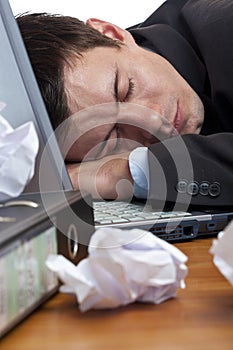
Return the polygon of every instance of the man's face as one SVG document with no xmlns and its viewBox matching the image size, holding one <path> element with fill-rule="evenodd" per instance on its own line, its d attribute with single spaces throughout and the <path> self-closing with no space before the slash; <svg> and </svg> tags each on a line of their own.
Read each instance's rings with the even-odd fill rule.
<svg viewBox="0 0 233 350">
<path fill-rule="evenodd" d="M 71 67 L 65 67 L 64 73 L 65 87 L 68 98 L 68 104 L 72 114 L 77 113 L 77 127 L 79 131 L 79 137 L 67 155 L 66 160 L 81 161 L 92 148 L 96 150 L 88 159 L 100 158 L 108 154 L 129 150 L 139 145 L 147 146 L 151 143 L 155 143 L 159 137 L 155 134 L 159 128 L 163 138 L 174 136 L 174 128 L 180 134 L 199 133 L 203 122 L 204 112 L 202 103 L 198 96 L 182 77 L 172 66 L 169 62 L 160 56 L 137 46 L 128 34 L 123 46 L 119 48 L 105 47 L 98 47 L 83 54 L 83 58 L 77 58 Z M 133 106 L 134 114 L 126 113 L 122 119 L 120 115 L 114 119 L 113 113 L 100 113 L 98 123 L 95 124 L 96 113 L 90 113 L 89 118 L 79 118 L 79 112 L 89 107 L 109 103 L 116 106 L 116 103 Z M 143 106 L 139 113 L 135 113 L 135 105 Z M 80 130 L 90 130 L 81 136 Z M 117 138 L 123 140 L 121 144 L 117 144 Z M 97 125 L 100 121 L 103 125 Z M 127 140 L 135 140 L 131 143 Z M 143 110 L 148 111 L 143 114 Z"/>
</svg>

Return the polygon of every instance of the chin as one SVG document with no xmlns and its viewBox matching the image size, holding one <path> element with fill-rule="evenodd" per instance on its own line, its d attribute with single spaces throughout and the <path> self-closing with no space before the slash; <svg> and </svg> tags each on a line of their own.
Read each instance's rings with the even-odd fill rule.
<svg viewBox="0 0 233 350">
<path fill-rule="evenodd" d="M 192 117 L 187 122 L 185 126 L 184 124 L 183 130 L 181 130 L 180 134 L 199 134 L 201 130 L 203 123 L 203 122 L 200 118 Z"/>
</svg>

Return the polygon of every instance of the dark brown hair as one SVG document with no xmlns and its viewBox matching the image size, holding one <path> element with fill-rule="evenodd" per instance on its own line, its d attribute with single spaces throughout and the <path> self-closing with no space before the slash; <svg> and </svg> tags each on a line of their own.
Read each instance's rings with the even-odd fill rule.
<svg viewBox="0 0 233 350">
<path fill-rule="evenodd" d="M 55 128 L 70 115 L 66 93 L 64 89 L 63 72 L 65 64 L 69 64 L 74 55 L 81 57 L 83 52 L 100 46 L 111 47 L 119 47 L 120 43 L 103 35 L 76 18 L 68 16 L 52 15 L 45 13 L 36 13 L 34 14 L 25 14 L 21 15 L 16 18 L 20 30 L 39 86 L 53 126 Z"/>
</svg>

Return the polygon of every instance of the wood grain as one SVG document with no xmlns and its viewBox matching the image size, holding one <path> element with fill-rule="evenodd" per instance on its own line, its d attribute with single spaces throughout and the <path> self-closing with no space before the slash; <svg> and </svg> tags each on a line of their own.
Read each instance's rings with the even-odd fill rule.
<svg viewBox="0 0 233 350">
<path fill-rule="evenodd" d="M 113 350 L 138 349 L 171 350 L 203 350 L 233 350 L 233 289 L 212 263 L 212 257 L 209 253 L 209 249 L 212 243 L 211 239 L 176 244 L 176 246 L 184 252 L 189 258 L 188 264 L 189 272 L 186 281 L 186 289 L 179 291 L 177 297 L 159 305 L 143 304 L 135 304 L 109 311 L 90 311 L 84 314 L 80 313 L 74 296 L 58 294 L 7 335 L 1 340 L 1 350 L 43 350 L 47 349 L 88 350 L 108 349 Z"/>
</svg>

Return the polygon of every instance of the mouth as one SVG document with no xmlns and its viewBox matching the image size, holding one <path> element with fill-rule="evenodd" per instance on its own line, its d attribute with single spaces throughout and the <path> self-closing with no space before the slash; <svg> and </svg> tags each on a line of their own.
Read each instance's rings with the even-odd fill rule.
<svg viewBox="0 0 233 350">
<path fill-rule="evenodd" d="M 180 133 L 181 130 L 183 125 L 183 116 L 179 106 L 179 100 L 177 103 L 177 109 L 176 114 L 175 116 L 172 124 L 178 133 Z"/>
</svg>

